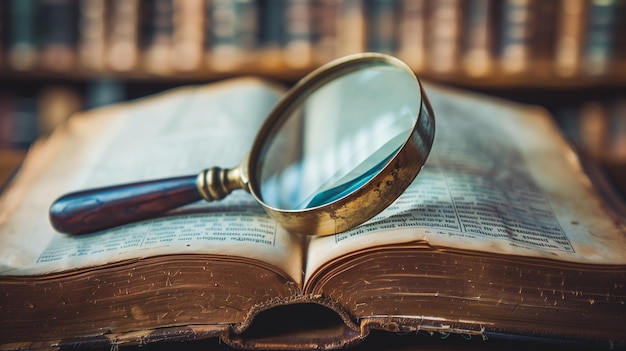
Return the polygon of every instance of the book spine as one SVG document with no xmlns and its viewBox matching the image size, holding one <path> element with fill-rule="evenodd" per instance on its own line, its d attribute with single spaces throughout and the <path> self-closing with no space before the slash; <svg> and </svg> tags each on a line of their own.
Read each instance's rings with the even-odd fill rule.
<svg viewBox="0 0 626 351">
<path fill-rule="evenodd" d="M 111 7 L 110 22 L 108 25 L 107 52 L 106 56 L 107 66 L 114 71 L 130 71 L 137 67 L 139 58 L 139 12 L 140 8 L 138 0 L 119 0 L 110 2 Z"/>
<path fill-rule="evenodd" d="M 284 31 L 284 12 L 285 4 L 284 0 L 258 0 L 259 10 L 258 47 L 260 51 L 260 67 L 274 69 L 280 69 L 283 65 L 282 49 L 284 41 L 283 33 Z"/>
<path fill-rule="evenodd" d="M 76 59 L 76 54 L 78 30 L 78 3 L 74 0 L 40 0 L 41 9 L 39 22 L 42 26 L 41 31 L 41 41 L 40 45 L 42 65 L 43 67 L 52 71 L 67 71 L 73 69 Z"/>
<path fill-rule="evenodd" d="M 492 35 L 493 31 L 493 8 L 491 0 L 467 0 L 464 5 L 463 12 L 465 16 L 463 23 L 463 33 L 461 47 L 461 64 L 465 73 L 470 76 L 475 77 L 485 76 L 491 72 L 493 64 L 493 49 L 492 45 L 493 39 Z"/>
<path fill-rule="evenodd" d="M 81 66 L 94 71 L 103 71 L 106 67 L 105 63 L 106 43 L 106 0 L 80 0 L 79 17 L 79 58 Z"/>
<path fill-rule="evenodd" d="M 611 69 L 611 62 L 615 48 L 618 24 L 619 4 L 617 0 L 592 0 L 588 12 L 588 20 L 586 38 L 584 51 L 584 58 L 583 62 L 586 73 L 590 75 L 605 75 L 609 73 Z"/>
<path fill-rule="evenodd" d="M 10 0 L 9 10 L 11 19 L 8 44 L 9 64 L 13 69 L 21 71 L 29 70 L 34 68 L 36 64 L 38 56 L 38 46 L 36 33 L 37 13 L 37 2 L 34 0 Z"/>
<path fill-rule="evenodd" d="M 569 141 L 579 149 L 581 155 L 588 155 L 595 161 L 607 166 L 614 162 L 622 164 L 626 157 L 626 94 L 619 94 L 611 96 L 592 97 L 573 106 L 564 107 L 555 113 L 555 117 L 560 128 Z"/>
<path fill-rule="evenodd" d="M 38 138 L 39 134 L 37 100 L 35 97 L 27 96 L 15 96 L 15 102 L 13 116 L 12 144 L 19 148 L 28 148 L 30 144 Z"/>
<path fill-rule="evenodd" d="M 97 79 L 89 80 L 85 94 L 83 106 L 87 110 L 111 104 L 120 102 L 126 99 L 125 84 L 119 80 L 108 78 L 101 78 Z"/>
<path fill-rule="evenodd" d="M 254 60 L 256 51 L 258 48 L 258 44 L 259 12 L 257 0 L 239 0 L 237 10 L 239 21 L 239 34 L 238 41 L 246 55 L 245 63 L 249 64 Z"/>
<path fill-rule="evenodd" d="M 533 35 L 533 53 L 532 64 L 535 75 L 540 78 L 548 78 L 552 76 L 552 70 L 551 63 L 555 58 L 555 51 L 557 27 L 557 19 L 558 1 L 538 1 L 534 10 L 535 16 L 535 27 Z"/>
<path fill-rule="evenodd" d="M 401 9 L 399 14 L 398 42 L 398 56 L 416 71 L 424 71 L 426 57 L 425 52 L 426 46 L 425 42 L 426 34 L 426 22 L 427 18 L 426 9 L 427 0 L 402 0 L 400 5 Z"/>
<path fill-rule="evenodd" d="M 208 63 L 211 68 L 217 71 L 231 71 L 241 67 L 243 64 L 248 62 L 256 47 L 258 15 L 256 1 L 250 0 L 212 0 L 208 3 L 209 25 L 210 37 Z"/>
<path fill-rule="evenodd" d="M 505 0 L 502 7 L 500 29 L 501 36 L 499 42 L 499 66 L 503 73 L 516 75 L 527 73 L 530 69 L 532 56 L 533 16 L 533 0 Z"/>
<path fill-rule="evenodd" d="M 626 0 L 620 0 L 620 18 L 618 22 L 621 24 L 618 27 L 617 50 L 615 54 L 614 62 L 616 63 L 616 70 L 618 75 L 623 78 L 626 77 Z"/>
<path fill-rule="evenodd" d="M 392 54 L 396 52 L 397 48 L 397 30 L 398 4 L 396 0 L 368 0 L 367 3 L 367 50 L 370 51 Z"/>
<path fill-rule="evenodd" d="M 582 34 L 586 21 L 584 20 L 585 8 L 585 0 L 561 0 L 558 5 L 557 14 L 557 26 L 555 38 L 555 55 L 553 63 L 553 67 L 554 71 L 557 76 L 570 77 L 578 73 L 580 69 L 580 62 L 582 51 L 581 47 L 583 40 Z"/>
<path fill-rule="evenodd" d="M 612 102 L 610 107 L 609 134 L 609 142 L 607 154 L 608 159 L 617 161 L 618 163 L 623 164 L 626 159 L 626 95 L 621 96 L 616 98 L 614 102 Z M 626 179 L 622 177 L 622 183 L 626 183 Z"/>
<path fill-rule="evenodd" d="M 0 1 L 0 70 L 5 64 L 5 50 L 7 35 L 7 26 L 9 18 L 7 15 L 7 9 L 8 1 Z"/>
<path fill-rule="evenodd" d="M 172 46 L 173 18 L 173 7 L 172 0 L 144 0 L 141 21 L 142 30 L 141 39 L 143 43 L 141 51 L 144 57 L 144 67 L 149 72 L 159 74 L 165 74 L 171 71 L 170 58 Z"/>
<path fill-rule="evenodd" d="M 36 102 L 38 114 L 37 120 L 38 132 L 33 136 L 48 136 L 60 125 L 66 121 L 72 114 L 80 110 L 82 106 L 81 97 L 77 91 L 70 87 L 53 85 L 44 88 L 39 92 Z"/>
<path fill-rule="evenodd" d="M 13 147 L 13 132 L 14 128 L 13 123 L 14 123 L 13 106 L 13 94 L 4 93 L 0 95 L 0 149 L 8 149 Z"/>
<path fill-rule="evenodd" d="M 608 131 L 609 120 L 607 110 L 607 106 L 598 101 L 591 101 L 584 104 L 580 109 L 578 119 L 578 127 L 576 132 L 579 139 L 578 141 L 585 151 L 595 158 L 600 159 L 604 158 L 608 145 Z"/>
<path fill-rule="evenodd" d="M 35 89 L 17 89 L 13 91 L 0 93 L 0 149 L 26 149 L 41 136 L 47 136 L 60 125 L 72 114 L 78 111 L 82 108 L 81 94 L 75 89 L 70 86 L 58 85 L 54 84 Z"/>
<path fill-rule="evenodd" d="M 173 7 L 173 30 L 171 64 L 175 69 L 182 71 L 191 71 L 200 69 L 203 60 L 204 38 L 205 33 L 204 28 L 204 8 L 205 4 L 203 0 L 174 0 Z"/>
<path fill-rule="evenodd" d="M 339 30 L 338 25 L 339 9 L 341 0 L 319 0 L 314 2 L 313 7 L 314 52 L 314 58 L 315 62 L 320 64 L 325 63 L 337 57 L 339 52 L 338 37 Z"/>
<path fill-rule="evenodd" d="M 213 29 L 214 25 L 212 17 L 213 6 L 212 2 L 215 0 L 206 0 L 203 17 L 205 18 L 204 25 L 204 38 L 203 42 L 205 66 L 210 67 L 212 70 L 211 63 L 211 55 L 213 43 Z"/>
<path fill-rule="evenodd" d="M 364 0 L 343 0 L 340 4 L 338 20 L 338 43 L 341 56 L 365 51 L 366 45 L 366 32 L 365 5 Z"/>
<path fill-rule="evenodd" d="M 286 0 L 284 16 L 285 29 L 284 60 L 288 67 L 297 68 L 309 67 L 312 63 L 313 53 L 312 7 L 310 0 Z"/>
<path fill-rule="evenodd" d="M 485 76 L 491 73 L 493 64 L 493 60 L 492 33 L 494 32 L 493 23 L 493 8 L 491 0 L 467 0 L 464 5 L 463 12 L 467 18 L 464 22 L 462 41 L 462 58 L 461 63 L 466 74 L 473 77 Z"/>
<path fill-rule="evenodd" d="M 234 0 L 212 0 L 209 4 L 210 10 L 211 36 L 211 67 L 220 70 L 228 70 L 236 68 L 241 55 L 240 51 L 241 49 L 237 42 L 238 30 L 237 15 L 237 2 Z"/>
<path fill-rule="evenodd" d="M 459 68 L 461 25 L 462 25 L 461 6 L 460 0 L 441 0 L 430 3 L 430 8 L 429 35 L 427 41 L 427 62 L 428 70 L 438 74 L 450 74 L 456 72 Z"/>
</svg>

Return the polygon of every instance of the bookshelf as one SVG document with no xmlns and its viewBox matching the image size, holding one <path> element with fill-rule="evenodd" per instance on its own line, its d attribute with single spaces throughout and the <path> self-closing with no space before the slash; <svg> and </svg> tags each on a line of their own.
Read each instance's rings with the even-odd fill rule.
<svg viewBox="0 0 626 351">
<path fill-rule="evenodd" d="M 378 51 L 394 54 L 408 63 L 424 79 L 544 106 L 550 110 L 571 138 L 581 141 L 583 123 L 585 106 L 596 103 L 604 104 L 604 116 L 595 118 L 605 132 L 621 129 L 622 133 L 612 133 L 611 154 L 623 155 L 626 113 L 623 108 L 626 88 L 626 0 L 124 0 L 0 0 L 0 149 L 5 150 L 22 150 L 38 137 L 46 134 L 73 112 L 117 101 L 139 97 L 180 85 L 199 84 L 242 75 L 255 75 L 290 84 L 317 66 L 336 57 L 359 51 Z"/>
</svg>

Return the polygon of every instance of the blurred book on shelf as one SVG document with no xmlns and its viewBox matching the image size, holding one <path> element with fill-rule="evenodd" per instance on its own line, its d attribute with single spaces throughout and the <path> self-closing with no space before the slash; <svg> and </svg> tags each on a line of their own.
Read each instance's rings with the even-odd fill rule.
<svg viewBox="0 0 626 351">
<path fill-rule="evenodd" d="M 33 142 L 40 137 L 46 137 L 57 127 L 62 124 L 73 114 L 81 110 L 94 108 L 125 100 L 125 87 L 117 80 L 100 78 L 91 80 L 86 84 L 79 86 L 67 84 L 49 83 L 34 87 L 33 84 L 15 85 L 13 89 L 2 87 L 0 91 L 0 149 L 28 149 Z M 32 89 L 24 89 L 25 85 Z"/>
<path fill-rule="evenodd" d="M 570 143 L 576 150 L 591 181 L 596 184 L 601 183 L 600 187 L 605 198 L 615 207 L 626 209 L 626 94 L 623 93 L 615 96 L 605 97 L 597 97 L 583 101 L 579 101 L 577 105 L 563 107 L 555 113 L 557 123 Z M 626 216 L 621 219 L 626 220 Z"/>
<path fill-rule="evenodd" d="M 594 158 L 606 162 L 621 162 L 626 164 L 626 94 L 622 94 L 606 97 L 595 96 L 587 100 L 579 100 L 576 104 L 562 107 L 554 112 L 556 121 L 566 137 L 577 147 Z"/>
</svg>

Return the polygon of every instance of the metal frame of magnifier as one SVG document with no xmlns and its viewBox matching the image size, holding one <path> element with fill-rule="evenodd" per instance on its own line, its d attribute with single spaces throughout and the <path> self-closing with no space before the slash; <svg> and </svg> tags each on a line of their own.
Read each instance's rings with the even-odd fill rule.
<svg viewBox="0 0 626 351">
<path fill-rule="evenodd" d="M 312 235 L 327 235 L 346 231 L 372 218 L 392 203 L 409 186 L 425 163 L 433 143 L 435 130 L 434 114 L 423 87 L 411 69 L 401 61 L 391 56 L 375 53 L 364 53 L 344 57 L 322 66 L 304 78 L 285 94 L 270 114 L 258 133 L 249 156 L 237 167 L 230 169 L 215 167 L 201 171 L 197 176 L 193 175 L 83 190 L 62 196 L 51 205 L 49 213 L 52 226 L 60 232 L 71 234 L 85 234 L 157 216 L 167 211 L 203 199 L 209 201 L 222 199 L 232 191 L 241 188 L 252 194 L 265 210 L 281 226 L 291 232 Z M 264 159 L 267 143 L 301 102 L 320 87 L 344 74 L 371 67 L 384 65 L 399 68 L 415 79 L 421 94 L 420 108 L 412 131 L 403 144 L 376 175 L 359 188 L 344 197 L 320 206 L 299 210 L 283 210 L 267 205 L 259 192 L 258 161 Z"/>
<path fill-rule="evenodd" d="M 382 211 L 398 198 L 413 181 L 425 163 L 433 143 L 435 131 L 434 113 L 423 86 L 411 68 L 400 60 L 388 55 L 377 53 L 360 53 L 341 58 L 322 66 L 298 82 L 278 103 L 259 132 L 253 145 L 251 152 L 238 167 L 227 170 L 212 168 L 204 171 L 198 175 L 197 184 L 199 191 L 206 200 L 210 201 L 222 198 L 235 189 L 242 188 L 251 193 L 264 208 L 266 212 L 284 228 L 291 232 L 312 235 L 328 235 L 343 232 L 367 221 Z M 299 210 L 283 210 L 267 205 L 263 200 L 259 191 L 257 163 L 253 160 L 262 159 L 264 142 L 273 136 L 295 108 L 315 90 L 328 82 L 348 73 L 365 68 L 380 65 L 392 65 L 403 70 L 414 78 L 419 87 L 421 95 L 421 102 L 418 116 L 410 136 L 382 170 L 366 183 L 351 194 L 323 206 Z"/>
</svg>

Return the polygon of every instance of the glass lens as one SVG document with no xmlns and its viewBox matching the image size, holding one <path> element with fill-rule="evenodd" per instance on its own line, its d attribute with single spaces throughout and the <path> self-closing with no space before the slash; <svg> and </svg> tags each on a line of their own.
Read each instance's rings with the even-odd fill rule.
<svg viewBox="0 0 626 351">
<path fill-rule="evenodd" d="M 345 74 L 323 85 L 305 98 L 300 100 L 290 114 L 266 142 L 257 165 L 260 197 L 263 202 L 272 207 L 283 210 L 300 210 L 324 205 L 348 195 L 366 183 L 379 172 L 396 153 L 409 137 L 417 119 L 421 101 L 420 89 L 417 80 L 409 73 L 388 63 L 380 63 Z"/>
</svg>

